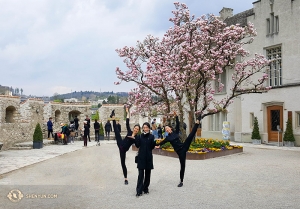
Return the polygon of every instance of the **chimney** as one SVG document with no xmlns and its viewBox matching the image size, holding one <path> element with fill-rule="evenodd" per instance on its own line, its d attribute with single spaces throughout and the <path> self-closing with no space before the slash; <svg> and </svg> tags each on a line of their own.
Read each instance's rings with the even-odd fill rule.
<svg viewBox="0 0 300 209">
<path fill-rule="evenodd" d="M 220 12 L 219 11 L 220 17 L 223 21 L 224 20 L 233 16 L 233 9 L 229 8 L 225 8 L 224 6 Z"/>
</svg>

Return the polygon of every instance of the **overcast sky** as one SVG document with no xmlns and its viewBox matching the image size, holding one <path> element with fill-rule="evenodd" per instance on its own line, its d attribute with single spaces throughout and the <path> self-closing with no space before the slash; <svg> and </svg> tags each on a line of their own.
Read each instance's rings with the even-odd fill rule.
<svg viewBox="0 0 300 209">
<path fill-rule="evenodd" d="M 23 88 L 25 95 L 52 96 L 55 92 L 60 94 L 75 91 L 112 91 L 117 92 L 128 91 L 135 86 L 133 84 L 123 83 L 117 86 L 113 84 L 117 80 L 115 72 L 116 66 L 126 69 L 121 59 L 114 50 L 126 46 L 134 46 L 137 40 L 143 40 L 149 33 L 160 38 L 171 25 L 168 18 L 172 17 L 171 11 L 175 9 L 173 0 L 0 0 L 0 66 L 1 70 L 0 85 Z M 218 15 L 220 10 L 225 6 L 233 9 L 234 14 L 253 8 L 252 0 L 186 0 L 181 2 L 186 4 L 196 17 L 210 13 Z"/>
</svg>

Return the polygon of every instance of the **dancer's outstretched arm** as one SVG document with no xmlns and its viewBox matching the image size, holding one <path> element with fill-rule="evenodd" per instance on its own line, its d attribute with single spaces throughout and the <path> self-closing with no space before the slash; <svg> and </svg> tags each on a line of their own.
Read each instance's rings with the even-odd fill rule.
<svg viewBox="0 0 300 209">
<path fill-rule="evenodd" d="M 126 110 L 127 115 L 126 120 L 126 125 L 127 133 L 128 135 L 132 132 L 129 124 L 130 119 L 129 115 L 130 117 L 129 112 L 127 107 Z"/>
</svg>

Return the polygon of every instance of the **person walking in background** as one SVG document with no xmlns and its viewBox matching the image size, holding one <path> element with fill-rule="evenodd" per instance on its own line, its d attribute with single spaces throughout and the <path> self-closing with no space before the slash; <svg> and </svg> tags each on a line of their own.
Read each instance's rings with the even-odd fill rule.
<svg viewBox="0 0 300 209">
<path fill-rule="evenodd" d="M 89 127 L 89 132 L 90 130 L 90 119 L 88 115 L 86 115 L 86 117 L 85 122 L 86 120 Z M 88 134 L 89 142 L 91 142 L 90 137 L 90 131 Z"/>
<path fill-rule="evenodd" d="M 75 132 L 75 137 L 78 137 L 78 132 L 79 122 L 79 118 L 78 120 L 77 116 L 75 116 L 74 121 L 75 126 L 75 130 L 76 134 Z"/>
<path fill-rule="evenodd" d="M 105 127 L 104 130 L 105 128 L 105 133 L 108 140 L 109 142 L 110 138 L 110 133 L 112 130 L 112 126 L 109 120 L 108 119 L 106 125 L 105 123 Z"/>
<path fill-rule="evenodd" d="M 83 131 L 82 129 L 83 133 L 84 147 L 87 147 L 87 139 L 89 132 L 89 126 L 87 121 L 84 121 Z"/>
<path fill-rule="evenodd" d="M 114 114 L 112 114 L 113 124 L 117 145 L 119 149 L 120 156 L 123 173 L 125 180 L 124 182 L 126 186 L 128 184 L 127 173 L 127 168 L 125 162 L 126 157 L 126 153 L 134 142 L 140 130 L 140 128 L 139 124 L 136 124 L 133 129 L 133 132 L 131 129 L 129 123 L 129 112 L 127 107 L 126 109 L 126 114 L 127 112 L 126 121 L 127 134 L 126 136 L 123 140 L 122 138 L 119 129 L 117 126 L 116 120 L 114 118 Z"/>
<path fill-rule="evenodd" d="M 74 121 L 71 121 L 69 126 L 70 134 L 70 143 L 73 144 L 74 144 L 75 130 L 75 126 Z"/>
<path fill-rule="evenodd" d="M 139 174 L 138 175 L 138 179 L 136 189 L 136 197 L 142 196 L 142 192 L 144 192 L 144 194 L 148 194 L 149 192 L 150 179 L 151 175 L 151 171 L 154 167 L 153 166 L 153 158 L 152 151 L 154 148 L 156 144 L 155 143 L 155 138 L 150 132 L 150 125 L 147 121 L 142 125 L 143 133 L 136 138 L 135 143 L 136 147 L 139 148 L 138 154 L 137 157 L 137 166 Z"/>
<path fill-rule="evenodd" d="M 183 185 L 184 174 L 185 172 L 186 154 L 189 149 L 191 143 L 196 133 L 196 132 L 201 120 L 201 115 L 198 116 L 195 124 L 191 132 L 184 142 L 181 142 L 179 135 L 179 125 L 180 125 L 178 117 L 174 111 L 174 115 L 176 119 L 176 127 L 174 131 L 171 125 L 166 125 L 165 128 L 165 132 L 168 133 L 168 134 L 164 140 L 157 144 L 158 146 L 170 142 L 173 147 L 179 158 L 181 170 L 180 168 L 180 182 L 177 187 L 182 187 Z"/>
<path fill-rule="evenodd" d="M 50 117 L 48 122 L 47 123 L 48 136 L 48 140 L 50 140 L 50 132 L 52 136 L 52 138 L 54 138 L 53 131 L 53 126 L 52 117 Z"/>
<path fill-rule="evenodd" d="M 152 124 L 151 122 L 152 128 L 151 126 L 152 131 L 152 135 L 153 134 L 155 138 L 158 138 L 157 127 L 156 123 L 156 119 L 153 119 Z"/>
<path fill-rule="evenodd" d="M 96 118 L 94 123 L 95 137 L 95 141 L 97 141 L 97 146 L 100 146 L 99 135 L 100 125 L 97 121 L 97 120 Z"/>
<path fill-rule="evenodd" d="M 162 139 L 163 138 L 162 133 L 162 128 L 160 123 L 157 128 L 158 139 Z"/>
</svg>

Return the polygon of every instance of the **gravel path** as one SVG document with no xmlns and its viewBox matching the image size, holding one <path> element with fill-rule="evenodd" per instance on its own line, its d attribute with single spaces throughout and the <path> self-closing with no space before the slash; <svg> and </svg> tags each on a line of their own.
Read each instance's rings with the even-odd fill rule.
<svg viewBox="0 0 300 209">
<path fill-rule="evenodd" d="M 245 209 L 250 208 L 300 208 L 300 185 L 299 181 L 300 175 L 300 149 L 288 150 L 245 146 L 243 153 L 212 159 L 196 161 L 188 160 L 183 188 L 176 187 L 179 181 L 179 162 L 177 158 L 154 155 L 154 168 L 151 179 L 150 194 L 135 198 L 135 190 L 138 172 L 134 160 L 135 152 L 130 150 L 127 154 L 127 162 L 129 185 L 125 185 L 116 144 L 103 144 L 99 147 L 93 146 L 75 151 L 22 168 L 0 176 L 0 208 L 6 209 L 11 208 L 109 208 L 117 209 L 136 208 L 210 208 L 241 208 Z M 24 196 L 18 203 L 11 202 L 6 196 L 13 189 L 19 189 Z M 55 198 L 37 198 L 33 195 L 40 195 Z"/>
</svg>

